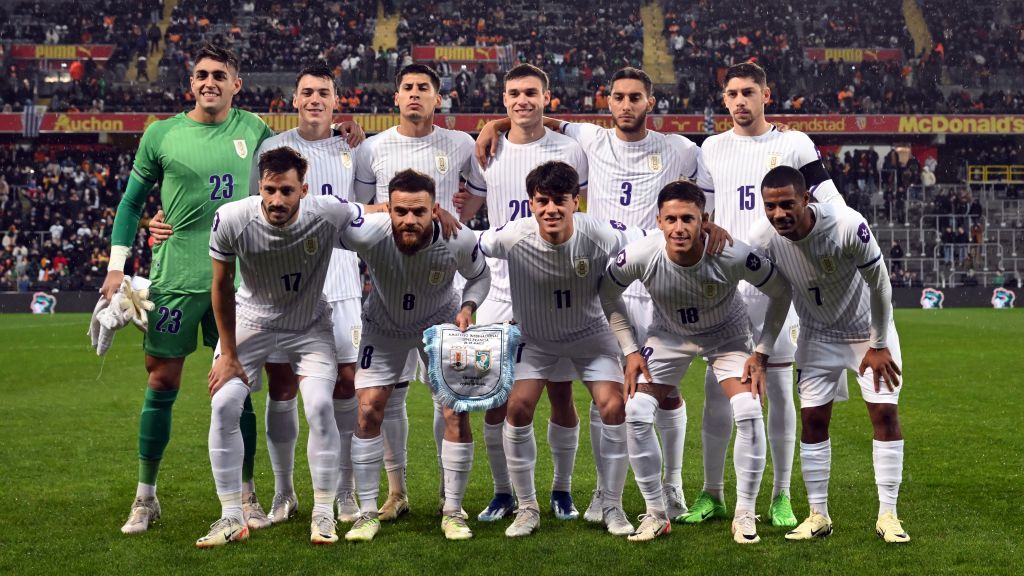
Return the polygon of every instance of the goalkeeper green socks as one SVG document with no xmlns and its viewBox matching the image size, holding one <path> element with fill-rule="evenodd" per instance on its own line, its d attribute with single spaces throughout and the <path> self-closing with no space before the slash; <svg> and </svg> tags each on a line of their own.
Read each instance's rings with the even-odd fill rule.
<svg viewBox="0 0 1024 576">
<path fill-rule="evenodd" d="M 139 483 L 148 485 L 155 486 L 162 457 L 170 438 L 172 417 L 172 408 L 178 394 L 178 390 L 166 391 L 158 391 L 147 388 L 140 420 L 139 437 Z"/>
</svg>

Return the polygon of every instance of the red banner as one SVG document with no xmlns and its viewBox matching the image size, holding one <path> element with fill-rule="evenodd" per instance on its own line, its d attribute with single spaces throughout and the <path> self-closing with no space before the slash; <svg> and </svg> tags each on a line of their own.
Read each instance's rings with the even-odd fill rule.
<svg viewBox="0 0 1024 576">
<path fill-rule="evenodd" d="M 414 46 L 412 50 L 412 56 L 415 61 L 438 61 L 445 57 L 450 63 L 487 62 L 496 62 L 498 58 L 498 48 L 492 47 L 441 46 Z"/>
<path fill-rule="evenodd" d="M 115 45 L 101 45 L 97 44 L 77 45 L 17 44 L 13 44 L 10 53 L 12 59 L 21 60 L 61 60 L 70 61 L 91 58 L 98 61 L 108 60 L 114 52 Z"/>
<path fill-rule="evenodd" d="M 769 115 L 768 120 L 787 124 L 790 128 L 811 134 L 868 135 L 1024 135 L 1024 115 Z M 51 113 L 44 114 L 40 133 L 142 133 L 151 122 L 173 115 L 168 113 L 132 114 Z M 704 117 L 700 115 L 655 115 L 647 117 L 648 128 L 662 132 L 704 135 Z M 501 115 L 467 114 L 437 115 L 434 124 L 451 129 L 475 133 L 488 121 L 505 117 Z M 336 121 L 356 120 L 368 134 L 380 132 L 398 124 L 398 114 L 336 115 Z M 297 114 L 265 114 L 261 116 L 274 131 L 281 132 L 297 126 Z M 557 115 L 556 117 L 575 122 L 588 122 L 607 127 L 613 127 L 611 116 L 606 114 L 576 115 Z M 22 113 L 0 114 L 0 133 L 22 133 Z M 726 115 L 714 116 L 715 133 L 731 129 L 731 118 Z"/>
<path fill-rule="evenodd" d="M 841 60 L 847 63 L 858 63 L 864 61 L 902 61 L 904 57 L 903 51 L 899 49 L 885 48 L 805 48 L 804 52 L 807 59 L 822 61 L 833 60 L 837 61 Z"/>
</svg>

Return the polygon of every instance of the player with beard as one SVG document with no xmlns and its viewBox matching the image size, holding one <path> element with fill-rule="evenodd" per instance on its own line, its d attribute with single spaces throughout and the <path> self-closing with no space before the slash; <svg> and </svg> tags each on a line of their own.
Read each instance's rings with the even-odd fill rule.
<svg viewBox="0 0 1024 576">
<path fill-rule="evenodd" d="M 388 187 L 389 216 L 375 215 L 356 222 L 340 234 L 339 246 L 355 251 L 368 266 L 372 287 L 363 310 L 363 328 L 355 378 L 358 418 L 350 452 L 361 513 L 345 537 L 351 541 L 371 541 L 381 527 L 377 499 L 386 442 L 381 430 L 390 398 L 396 389 L 407 389 L 416 372 L 417 361 L 427 362 L 421 333 L 431 326 L 452 321 L 463 330 L 469 325 L 479 303 L 484 301 L 490 285 L 489 269 L 476 248 L 474 234 L 462 234 L 447 241 L 442 237 L 432 178 L 410 169 L 393 176 Z M 473 536 L 462 511 L 462 499 L 468 482 L 473 456 L 472 434 L 467 413 L 457 413 L 444 406 L 444 427 L 440 458 L 443 474 L 442 530 L 449 540 L 462 540 Z M 465 289 L 459 290 L 454 284 L 456 272 L 466 279 Z"/>
</svg>

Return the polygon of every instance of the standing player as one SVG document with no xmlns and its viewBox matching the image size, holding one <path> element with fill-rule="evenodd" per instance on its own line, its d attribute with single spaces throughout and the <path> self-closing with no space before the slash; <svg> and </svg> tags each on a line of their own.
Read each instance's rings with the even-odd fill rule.
<svg viewBox="0 0 1024 576">
<path fill-rule="evenodd" d="M 564 161 L 576 170 L 581 181 L 580 187 L 585 189 L 588 170 L 587 159 L 579 145 L 570 138 L 545 128 L 543 124 L 543 110 L 550 103 L 549 79 L 544 71 L 530 64 L 519 64 L 505 74 L 503 98 L 509 118 L 507 131 L 496 138 L 497 149 L 484 176 L 486 191 L 471 188 L 461 208 L 462 220 L 468 222 L 486 200 L 488 219 L 491 226 L 497 228 L 509 222 L 532 216 L 524 175 L 537 166 L 551 160 Z M 559 519 L 574 519 L 579 517 L 571 496 L 571 482 L 579 436 L 579 421 L 572 398 L 572 381 L 575 376 L 572 364 L 564 360 L 553 377 L 548 392 L 552 407 L 548 428 L 548 441 L 551 448 L 554 471 L 550 502 L 552 510 Z M 501 435 L 507 410 L 502 406 L 485 413 L 484 435 L 494 486 L 494 496 L 488 507 L 477 516 L 481 521 L 496 521 L 511 513 L 516 506 Z M 504 260 L 490 258 L 487 263 L 491 269 L 492 283 L 488 297 L 477 312 L 476 322 L 482 324 L 513 321 L 507 264 Z"/>
<path fill-rule="evenodd" d="M 892 317 L 891 288 L 881 251 L 862 215 L 847 207 L 812 203 L 803 172 L 782 165 L 767 173 L 761 184 L 765 212 L 775 231 L 769 242 L 768 251 L 792 286 L 794 303 L 802 324 L 796 352 L 802 427 L 800 448 L 801 466 L 811 511 L 807 519 L 785 536 L 790 540 L 804 540 L 828 536 L 833 531 L 827 505 L 831 458 L 829 428 L 834 400 L 844 400 L 837 382 L 844 370 L 855 370 L 874 431 L 873 460 L 879 503 L 876 532 L 886 543 L 902 543 L 911 540 L 897 516 L 896 507 L 902 476 L 904 444 L 898 412 L 902 362 L 898 335 Z"/>
<path fill-rule="evenodd" d="M 133 509 L 121 532 L 128 534 L 144 532 L 161 514 L 155 490 L 162 455 L 170 437 L 172 408 L 179 391 L 184 359 L 197 348 L 197 333 L 201 327 L 204 344 L 213 347 L 218 339 L 210 300 L 211 270 L 206 261 L 209 232 L 214 212 L 222 205 L 246 197 L 253 153 L 272 132 L 258 116 L 231 107 L 232 98 L 241 89 L 237 57 L 227 49 L 206 45 L 197 54 L 189 85 L 195 97 L 195 109 L 149 125 L 143 135 L 124 196 L 120 202 L 115 219 L 108 272 L 101 291 L 109 300 L 122 281 L 125 262 L 135 239 L 138 221 L 151 187 L 160 184 L 161 204 L 167 208 L 167 221 L 178 232 L 153 249 L 151 297 L 156 307 L 149 314 L 149 329 L 143 339 L 148 382 L 139 428 L 139 477 Z M 243 497 L 248 514 L 258 526 L 270 525 L 256 498 L 252 481 L 256 438 L 256 423 L 250 400 L 246 399 L 241 425 L 245 448 Z"/>
<path fill-rule="evenodd" d="M 533 429 L 533 417 L 537 402 L 561 358 L 569 358 L 589 390 L 605 424 L 602 435 L 604 519 L 610 533 L 624 536 L 634 531 L 622 508 L 621 498 L 628 466 L 622 390 L 622 371 L 615 339 L 601 311 L 598 289 L 608 259 L 623 243 L 622 226 L 603 224 L 584 214 L 577 214 L 579 185 L 577 172 L 563 162 L 551 161 L 534 168 L 525 179 L 533 218 L 515 220 L 496 230 L 486 230 L 481 236 L 480 249 L 487 256 L 508 260 L 513 312 L 522 329 L 522 342 L 516 355 L 515 382 L 507 404 L 508 414 L 504 430 L 504 443 L 513 485 L 520 501 L 515 520 L 506 530 L 507 537 L 529 536 L 540 524 L 540 513 L 535 490 L 536 444 Z"/>
<path fill-rule="evenodd" d="M 760 362 L 750 364 L 751 374 L 743 373 L 744 364 L 750 355 L 751 334 L 746 310 L 736 290 L 739 280 L 745 280 L 773 298 L 757 350 L 768 355 L 785 320 L 790 300 L 789 287 L 770 263 L 740 241 L 720 254 L 707 254 L 701 226 L 704 219 L 704 194 L 695 184 L 681 181 L 668 184 L 658 195 L 658 225 L 662 232 L 628 244 L 608 267 L 601 289 L 602 303 L 626 356 L 626 421 L 630 460 L 647 509 L 637 530 L 628 538 L 633 541 L 648 541 L 672 530 L 661 480 L 661 453 L 652 427 L 659 403 L 678 387 L 695 355 L 705 357 L 730 401 L 737 428 L 734 456 L 738 501 L 732 527 L 735 542 L 743 544 L 759 542 L 755 525 L 755 503 L 765 465 L 766 448 L 762 410 L 756 398 L 763 390 L 764 372 Z M 657 312 L 641 350 L 623 311 L 613 305 L 635 280 L 646 286 Z M 636 382 L 640 371 L 647 377 L 647 382 Z"/>
<path fill-rule="evenodd" d="M 308 187 L 302 182 L 308 165 L 303 157 L 287 146 L 259 156 L 260 195 L 220 209 L 214 215 L 209 251 L 213 261 L 212 303 L 220 337 L 219 350 L 209 377 L 212 410 L 209 439 L 210 460 L 222 509 L 221 517 L 196 544 L 200 548 L 214 547 L 249 537 L 242 512 L 242 444 L 238 422 L 243 406 L 267 359 L 273 351 L 284 352 L 295 365 L 310 431 L 307 450 L 314 492 L 310 540 L 317 545 L 337 542 L 333 506 L 338 480 L 339 437 L 331 399 L 337 372 L 332 342 L 331 311 L 322 294 L 335 239 L 340 231 L 362 216 L 363 208 L 339 198 L 306 197 Z M 236 259 L 243 279 L 236 298 L 234 285 Z"/>
<path fill-rule="evenodd" d="M 656 196 L 665 185 L 681 178 L 694 179 L 697 173 L 699 148 L 684 136 L 663 134 L 646 129 L 646 117 L 654 108 L 651 78 L 641 70 L 627 66 L 612 75 L 609 103 L 614 128 L 606 129 L 590 123 L 570 123 L 548 118 L 544 121 L 549 128 L 561 131 L 578 142 L 586 153 L 590 169 L 589 187 L 585 192 L 588 213 L 602 221 L 616 221 L 643 229 L 654 229 L 657 225 Z M 662 437 L 664 453 L 665 495 L 670 516 L 674 518 L 686 511 L 681 474 L 687 412 L 680 396 L 673 390 L 659 405 L 655 425 Z M 650 299 L 642 285 L 638 283 L 627 289 L 624 297 L 632 324 L 637 328 L 641 342 L 651 319 L 652 310 Z M 600 452 L 601 422 L 595 405 L 591 404 L 590 422 L 592 446 L 598 469 L 598 486 L 602 475 Z M 502 129 L 504 121 L 495 121 L 484 127 L 477 141 L 477 152 L 493 155 L 495 139 L 492 128 Z M 584 516 L 588 521 L 601 522 L 601 493 L 596 490 Z M 493 170 L 493 159 L 485 177 Z"/>
<path fill-rule="evenodd" d="M 761 216 L 762 209 L 758 186 L 766 171 L 781 165 L 793 166 L 803 172 L 817 201 L 845 204 L 820 159 L 812 141 L 804 133 L 792 130 L 780 131 L 764 118 L 764 107 L 771 97 L 764 70 L 755 63 L 741 63 L 729 68 L 724 79 L 723 100 L 735 124 L 729 131 L 709 137 L 701 147 L 701 169 L 697 183 L 709 197 L 709 211 L 713 211 L 715 223 L 738 239 L 757 249 L 762 249 L 772 230 Z M 774 526 L 791 527 L 796 525 L 789 494 L 796 437 L 796 416 L 794 404 L 792 367 L 797 323 L 795 313 L 791 312 L 767 370 L 768 421 L 767 434 L 773 465 L 773 494 L 769 515 Z M 705 405 L 702 426 L 702 440 L 705 474 L 703 491 L 683 519 L 686 523 L 699 523 L 709 518 L 728 516 L 724 498 L 724 466 L 733 422 L 728 401 L 709 369 L 705 381 Z M 755 339 L 760 337 L 768 299 L 747 282 L 741 282 L 739 290 L 753 322 Z"/>
<path fill-rule="evenodd" d="M 344 231 L 339 240 L 342 247 L 356 251 L 368 266 L 373 287 L 362 312 L 363 327 L 355 385 L 359 408 L 357 427 L 352 440 L 351 456 L 361 513 L 345 537 L 351 541 L 371 541 L 380 528 L 377 495 L 386 442 L 381 430 L 389 399 L 397 388 L 406 389 L 416 370 L 418 360 L 427 363 L 421 334 L 429 327 L 453 320 L 463 330 L 470 324 L 477 305 L 485 299 L 491 281 L 485 259 L 480 258 L 471 233 L 445 240 L 436 217 L 438 212 L 433 179 L 413 170 L 404 170 L 391 179 L 388 191 L 390 216 L 367 217 Z M 469 478 L 473 456 L 472 434 L 467 413 L 456 413 L 445 406 L 441 457 L 444 497 L 441 527 L 447 539 L 460 540 L 473 536 L 462 512 L 462 500 Z M 467 280 L 463 291 L 453 285 L 456 272 Z"/>
<path fill-rule="evenodd" d="M 377 203 L 386 203 L 389 198 L 389 183 L 396 174 L 409 168 L 431 176 L 436 183 L 436 200 L 445 211 L 455 214 L 453 199 L 458 190 L 460 173 L 467 181 L 469 186 L 479 189 L 484 187 L 479 169 L 472 163 L 473 141 L 468 134 L 439 127 L 433 124 L 435 109 L 440 106 L 440 78 L 432 68 L 420 64 L 413 64 L 401 69 L 396 78 L 395 104 L 399 109 L 399 124 L 370 138 L 359 147 L 355 155 L 355 194 L 360 201 L 366 202 L 375 197 Z M 386 446 L 385 467 L 388 476 L 389 496 L 380 510 L 380 520 L 392 520 L 409 511 L 406 483 L 408 420 L 406 409 L 407 385 L 395 389 L 385 409 L 383 431 Z M 439 461 L 444 429 L 444 419 L 439 405 L 435 405 L 434 432 Z"/>
<path fill-rule="evenodd" d="M 299 113 L 299 127 L 267 139 L 260 147 L 259 153 L 283 147 L 290 147 L 304 156 L 310 164 L 305 183 L 314 195 L 330 195 L 353 201 L 353 152 L 343 136 L 332 131 L 331 124 L 332 112 L 337 108 L 337 93 L 332 70 L 320 61 L 301 70 L 296 79 L 296 89 L 292 103 Z M 334 393 L 334 413 L 341 439 L 340 470 L 337 495 L 338 521 L 352 522 L 358 514 L 358 506 L 354 499 L 350 452 L 351 440 L 356 418 L 356 401 L 354 395 L 354 379 L 357 342 L 359 338 L 362 286 L 356 254 L 346 250 L 334 249 L 331 254 L 330 266 L 324 286 L 324 295 L 331 307 L 337 365 L 337 378 Z M 298 437 L 297 388 L 276 386 L 271 382 L 267 405 L 267 443 L 275 478 L 275 494 L 269 515 L 274 523 L 286 520 L 294 514 L 297 504 L 292 479 L 296 441 Z M 272 353 L 271 360 L 275 362 L 288 361 Z M 258 186 L 252 186 L 252 193 L 259 194 Z M 253 184 L 258 183 L 258 176 L 250 179 Z"/>
</svg>

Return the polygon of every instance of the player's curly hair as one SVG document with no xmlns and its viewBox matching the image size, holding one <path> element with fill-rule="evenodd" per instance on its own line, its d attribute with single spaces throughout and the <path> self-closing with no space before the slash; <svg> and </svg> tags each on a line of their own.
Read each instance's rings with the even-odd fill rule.
<svg viewBox="0 0 1024 576">
<path fill-rule="evenodd" d="M 262 177 L 268 174 L 284 174 L 293 169 L 297 172 L 299 181 L 303 183 L 308 164 L 307 160 L 299 153 L 290 147 L 285 146 L 271 150 L 261 154 L 258 162 L 258 173 Z"/>
<path fill-rule="evenodd" d="M 658 195 L 657 202 L 657 206 L 660 211 L 664 203 L 675 200 L 694 203 L 703 212 L 706 205 L 706 197 L 704 193 L 698 186 L 691 182 L 684 180 L 678 180 L 668 184 L 662 188 Z"/>
<path fill-rule="evenodd" d="M 239 60 L 236 54 L 228 48 L 207 42 L 203 44 L 195 56 L 194 62 L 197 66 L 202 59 L 210 59 L 224 64 L 230 69 L 234 71 L 236 75 L 240 72 Z"/>
<path fill-rule="evenodd" d="M 533 199 L 538 192 L 555 199 L 568 195 L 574 197 L 578 196 L 580 190 L 578 174 L 574 168 L 565 162 L 557 161 L 548 161 L 538 166 L 529 172 L 526 179 L 526 185 L 529 198 Z"/>
<path fill-rule="evenodd" d="M 766 174 L 761 183 L 761 187 L 762 191 L 767 188 L 777 189 L 792 186 L 798 196 L 807 192 L 806 180 L 802 172 L 795 168 L 783 165 L 775 167 Z"/>
<path fill-rule="evenodd" d="M 388 189 L 389 195 L 396 191 L 413 193 L 418 192 L 427 192 L 433 200 L 436 196 L 434 180 L 430 176 L 412 169 L 406 169 L 395 174 L 388 184 Z"/>
</svg>

